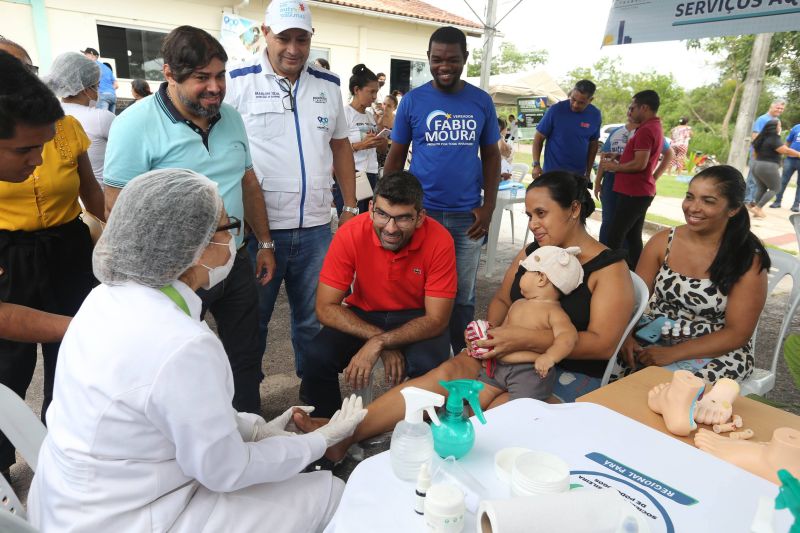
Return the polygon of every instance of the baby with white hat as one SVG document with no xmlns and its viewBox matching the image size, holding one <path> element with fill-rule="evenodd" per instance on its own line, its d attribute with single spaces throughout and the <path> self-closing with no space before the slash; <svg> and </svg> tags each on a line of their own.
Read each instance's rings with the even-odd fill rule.
<svg viewBox="0 0 800 533">
<path fill-rule="evenodd" d="M 530 351 L 518 351 L 495 358 L 486 358 L 489 350 L 475 346 L 475 341 L 491 337 L 491 327 L 485 320 L 471 322 L 466 331 L 469 352 L 473 357 L 485 359 L 479 378 L 485 385 L 480 397 L 481 407 L 487 406 L 500 394 L 508 391 L 510 399 L 529 397 L 545 401 L 551 395 L 555 377 L 554 365 L 571 353 L 577 341 L 577 331 L 560 304 L 560 298 L 571 293 L 583 282 L 583 269 L 577 257 L 581 248 L 573 247 L 565 249 L 553 246 L 542 246 L 533 251 L 530 255 L 520 262 L 521 275 L 519 285 L 523 298 L 512 302 L 502 326 L 510 325 L 539 331 L 552 330 L 554 340 L 552 345 L 541 354 Z"/>
</svg>

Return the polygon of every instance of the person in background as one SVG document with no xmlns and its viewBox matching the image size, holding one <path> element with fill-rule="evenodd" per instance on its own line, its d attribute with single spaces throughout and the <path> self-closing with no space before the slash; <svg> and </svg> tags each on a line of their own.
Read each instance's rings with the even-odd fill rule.
<svg viewBox="0 0 800 533">
<path fill-rule="evenodd" d="M 147 81 L 143 79 L 138 78 L 131 81 L 131 91 L 136 102 L 152 94 L 151 89 Z"/>
<path fill-rule="evenodd" d="M 94 176 L 87 152 L 90 142 L 76 118 L 64 115 L 59 102 L 50 90 L 30 70 L 30 56 L 20 46 L 0 43 L 0 74 L 2 110 L 0 125 L 0 139 L 11 139 L 11 147 L 3 145 L 4 173 L 16 167 L 11 180 L 0 182 L 0 301 L 72 317 L 96 282 L 91 267 L 92 243 L 88 227 L 81 219 L 80 197 L 88 212 L 104 221 L 102 192 Z M 37 343 L 0 340 L 0 381 L 23 398 L 32 379 L 37 359 Z M 42 417 L 43 421 L 51 400 L 59 345 L 57 334 L 41 346 L 44 370 Z M 7 478 L 9 468 L 15 461 L 14 448 L 4 436 L 0 440 L 0 470 Z"/>
<path fill-rule="evenodd" d="M 535 180 L 543 171 L 564 170 L 585 176 L 591 184 L 591 173 L 599 146 L 598 142 L 602 120 L 601 111 L 591 104 L 596 90 L 595 84 L 588 80 L 579 80 L 569 94 L 569 99 L 557 103 L 549 107 L 537 127 L 532 146 L 532 176 Z M 543 147 L 545 146 L 543 166 L 541 162 Z"/>
<path fill-rule="evenodd" d="M 798 176 L 797 187 L 794 200 L 790 210 L 793 212 L 800 212 L 800 158 L 788 155 L 784 158 L 783 169 L 783 173 L 781 183 L 781 190 L 777 195 L 775 200 L 770 206 L 770 208 L 780 208 L 782 199 L 789 182 L 796 172 Z M 792 128 L 789 133 L 786 140 L 786 146 L 791 149 L 796 151 L 800 151 L 800 124 L 796 124 Z"/>
<path fill-rule="evenodd" d="M 671 165 L 677 173 L 681 173 L 684 169 L 688 152 L 688 147 L 692 134 L 692 128 L 688 124 L 688 119 L 684 117 L 679 119 L 678 125 L 671 130 L 671 146 L 675 155 Z"/>
<path fill-rule="evenodd" d="M 162 44 L 161 55 L 164 59 L 163 72 L 165 79 L 152 98 L 146 98 L 121 114 L 112 127 L 107 152 L 105 179 L 106 208 L 111 211 L 118 195 L 131 180 L 142 173 L 161 168 L 186 168 L 202 174 L 217 183 L 229 217 L 247 222 L 256 238 L 265 243 L 271 240 L 263 194 L 252 166 L 250 147 L 242 117 L 225 102 L 227 53 L 215 38 L 203 30 L 189 26 L 179 26 L 168 34 Z M 234 408 L 241 412 L 261 413 L 262 358 L 264 350 L 258 344 L 258 283 L 267 284 L 275 272 L 274 250 L 265 249 L 256 254 L 257 277 L 244 244 L 242 228 L 235 233 L 236 249 L 231 272 L 225 283 L 201 289 L 198 294 L 203 302 L 203 314 L 210 310 L 216 321 L 218 332 L 229 358 L 234 380 Z"/>
<path fill-rule="evenodd" d="M 81 52 L 89 59 L 96 62 L 100 69 L 99 97 L 97 104 L 98 108 L 107 110 L 114 113 L 116 109 L 116 90 L 118 87 L 118 83 L 110 66 L 105 63 L 99 61 L 100 54 L 96 49 L 88 47 Z"/>
<path fill-rule="evenodd" d="M 292 408 L 268 423 L 258 415 L 237 412 L 230 406 L 234 392 L 232 373 L 223 344 L 201 319 L 202 302 L 195 291 L 224 283 L 236 253 L 232 229 L 243 224 L 228 217 L 216 182 L 187 169 L 160 169 L 135 177 L 122 191 L 94 253 L 93 266 L 101 285 L 92 291 L 71 324 L 63 342 L 47 436 L 43 441 L 28 501 L 28 517 L 39 531 L 134 531 L 321 532 L 332 517 L 345 485 L 329 472 L 298 473 L 331 446 L 348 437 L 365 414 L 360 398 L 350 397 L 328 426 L 301 436 L 286 431 Z"/>
<path fill-rule="evenodd" d="M 605 162 L 616 160 L 620 157 L 628 141 L 633 135 L 639 124 L 631 119 L 629 110 L 627 123 L 611 131 L 601 150 L 601 160 L 598 167 L 594 184 L 594 195 L 602 204 L 602 221 L 599 233 L 599 241 L 605 245 L 609 243 L 609 229 L 615 213 L 619 195 L 614 189 L 615 173 L 604 171 Z M 664 138 L 661 161 L 653 173 L 653 178 L 657 181 L 670 166 L 674 156 L 669 140 Z"/>
<path fill-rule="evenodd" d="M 464 331 L 468 323 L 474 319 L 477 274 L 481 250 L 495 206 L 500 173 L 499 132 L 495 107 L 488 93 L 460 79 L 468 58 L 465 34 L 457 28 L 449 26 L 439 28 L 431 35 L 427 52 L 432 80 L 412 90 L 401 100 L 392 134 L 392 146 L 385 165 L 386 174 L 404 169 L 412 142 L 414 151 L 409 171 L 418 178 L 425 192 L 423 204 L 428 215 L 448 229 L 455 243 L 458 280 L 458 290 L 449 328 L 453 353 L 458 353 L 465 346 Z"/>
<path fill-rule="evenodd" d="M 672 371 L 680 369 L 689 370 L 710 384 L 724 377 L 741 381 L 752 373 L 755 364 L 751 339 L 767 297 L 767 274 L 770 268 L 770 258 L 763 244 L 750 230 L 750 220 L 743 206 L 745 183 L 740 172 L 727 164 L 709 168 L 693 176 L 682 204 L 686 224 L 658 232 L 648 241 L 635 271 L 647 285 L 651 296 L 646 315 L 651 318 L 663 316 L 676 323 L 688 324 L 691 338 L 673 346 L 652 345 L 642 347 L 631 334 L 624 343 L 612 374 L 612 380 L 628 374 L 640 366 L 664 366 Z"/>
<path fill-rule="evenodd" d="M 106 146 L 111 125 L 116 117 L 111 111 L 91 106 L 98 100 L 98 87 L 100 72 L 96 63 L 76 52 L 67 52 L 58 56 L 52 64 L 50 74 L 43 79 L 53 92 L 62 99 L 62 106 L 65 113 L 78 119 L 91 142 L 88 150 L 88 154 L 95 177 L 102 188 Z"/>
<path fill-rule="evenodd" d="M 375 101 L 378 88 L 377 77 L 364 64 L 358 64 L 352 70 L 352 75 L 349 81 L 349 89 L 351 96 L 351 101 L 344 109 L 344 114 L 348 127 L 348 137 L 351 143 L 356 171 L 366 173 L 371 187 L 374 191 L 377 182 L 379 168 L 378 153 L 386 154 L 388 147 L 388 142 L 386 136 L 378 136 L 377 127 L 371 113 L 366 112 Z M 339 214 L 344 204 L 342 196 L 337 186 L 334 198 Z M 358 202 L 357 206 L 361 214 L 367 212 L 370 200 L 366 199 Z"/>
<path fill-rule="evenodd" d="M 393 129 L 398 105 L 398 101 L 396 97 L 392 95 L 387 95 L 383 100 L 383 110 L 377 122 L 377 126 L 380 128 Z"/>
<path fill-rule="evenodd" d="M 506 135 L 505 140 L 512 145 L 513 149 L 513 143 L 518 139 L 519 131 L 519 127 L 518 122 L 514 114 L 509 114 L 507 124 L 508 122 L 508 129 Z"/>
<path fill-rule="evenodd" d="M 0 36 L 0 50 L 16 50 L 20 58 L 16 58 L 6 52 L 0 52 L 0 112 L 5 119 L 0 127 L 0 182 L 20 183 L 28 179 L 31 168 L 42 163 L 42 150 L 54 131 L 56 121 L 64 114 L 49 91 L 38 91 L 30 93 L 22 100 L 17 92 L 17 79 L 24 69 L 32 72 L 29 59 L 20 46 Z M 70 321 L 69 317 L 45 312 L 21 305 L 0 301 L 0 338 L 19 342 L 46 343 L 60 341 Z M 0 280 L 5 274 L 5 268 L 0 266 Z"/>
<path fill-rule="evenodd" d="M 750 170 L 755 179 L 756 187 L 754 198 L 755 205 L 748 205 L 749 212 L 756 218 L 765 218 L 763 207 L 780 191 L 781 183 L 781 175 L 780 171 L 781 155 L 787 155 L 793 157 L 800 157 L 800 152 L 792 149 L 783 143 L 780 136 L 781 128 L 780 121 L 776 119 L 767 122 L 752 143 L 754 157 L 750 166 Z"/>
<path fill-rule="evenodd" d="M 338 223 L 342 225 L 359 213 L 355 196 L 355 173 L 353 149 L 350 143 L 338 75 L 307 64 L 313 37 L 312 14 L 308 4 L 299 0 L 272 1 L 267 8 L 262 29 L 268 44 L 264 52 L 227 70 L 227 93 L 225 99 L 242 114 L 253 153 L 253 163 L 267 208 L 274 243 L 260 243 L 252 239 L 248 246 L 252 255 L 266 247 L 274 247 L 277 264 L 274 278 L 259 291 L 259 350 L 265 352 L 269 325 L 280 288 L 284 283 L 291 311 L 291 333 L 296 375 L 302 378 L 304 357 L 310 343 L 321 328 L 315 313 L 315 295 L 320 270 L 331 239 L 332 168 L 344 200 L 344 207 Z"/>
<path fill-rule="evenodd" d="M 505 140 L 507 136 L 507 127 L 505 119 L 498 117 L 498 125 L 500 134 L 500 138 L 498 141 L 498 147 L 500 151 L 501 159 L 501 168 L 500 172 L 501 180 L 511 179 L 512 174 L 513 154 L 513 150 L 510 144 Z"/>
<path fill-rule="evenodd" d="M 319 58 L 315 59 L 314 64 L 319 67 L 323 68 L 327 70 L 330 70 L 330 64 L 326 59 L 322 58 Z"/>
<path fill-rule="evenodd" d="M 772 102 L 767 112 L 757 118 L 753 123 L 751 135 L 751 141 L 754 141 L 755 139 L 769 121 L 779 119 L 780 115 L 784 112 L 786 103 L 783 99 L 777 99 Z M 747 177 L 746 184 L 745 203 L 751 207 L 755 204 L 755 191 L 756 187 L 755 178 L 751 169 Z M 753 153 L 751 144 L 750 157 L 750 163 L 753 159 Z"/>
<path fill-rule="evenodd" d="M 613 191 L 620 194 L 608 234 L 609 242 L 608 246 L 612 249 L 621 249 L 624 243 L 629 253 L 627 261 L 631 269 L 635 268 L 642 250 L 642 231 L 647 211 L 656 193 L 654 172 L 657 166 L 658 159 L 663 149 L 663 133 L 661 121 L 657 114 L 660 104 L 659 94 L 652 90 L 644 90 L 634 95 L 628 109 L 629 117 L 639 125 L 635 134 L 627 143 L 618 161 L 606 160 L 603 169 L 615 173 Z"/>
<path fill-rule="evenodd" d="M 390 95 L 395 97 L 397 101 L 399 107 L 399 103 L 404 95 L 402 91 L 398 89 L 394 89 L 396 90 L 391 91 Z"/>
</svg>

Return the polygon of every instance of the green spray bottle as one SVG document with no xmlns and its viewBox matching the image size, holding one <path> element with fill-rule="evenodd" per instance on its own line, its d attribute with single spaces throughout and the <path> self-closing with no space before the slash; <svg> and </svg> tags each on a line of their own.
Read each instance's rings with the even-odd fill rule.
<svg viewBox="0 0 800 533">
<path fill-rule="evenodd" d="M 475 435 L 473 425 L 465 411 L 464 400 L 468 401 L 473 411 L 481 423 L 487 424 L 478 400 L 479 393 L 484 387 L 483 383 L 475 380 L 462 379 L 447 382 L 443 381 L 438 382 L 449 392 L 444 412 L 439 416 L 441 425 L 431 427 L 433 435 L 435 452 L 442 458 L 452 456 L 458 459 L 467 454 L 474 445 Z"/>
</svg>

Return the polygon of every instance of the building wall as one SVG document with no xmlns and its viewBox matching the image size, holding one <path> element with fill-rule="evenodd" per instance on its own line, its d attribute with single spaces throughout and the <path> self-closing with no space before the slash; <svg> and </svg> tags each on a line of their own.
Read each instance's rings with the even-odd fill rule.
<svg viewBox="0 0 800 533">
<path fill-rule="evenodd" d="M 26 48 L 43 73 L 49 71 L 49 62 L 60 53 L 71 50 L 79 51 L 88 46 L 98 48 L 97 23 L 166 32 L 179 25 L 186 24 L 203 28 L 218 37 L 223 12 L 231 12 L 232 4 L 226 5 L 221 1 L 208 0 L 196 2 L 168 0 L 138 0 L 134 2 L 118 0 L 48 0 L 45 5 L 49 50 L 38 50 L 31 6 L 23 0 L 11 1 L 0 0 L 0 34 L 19 43 Z M 315 30 L 312 47 L 330 49 L 329 58 L 332 68 L 343 80 L 343 91 L 347 94 L 347 83 L 354 65 L 363 63 L 376 73 L 381 71 L 390 74 L 390 59 L 425 60 L 429 36 L 437 25 L 396 19 L 383 15 L 311 5 Z M 238 11 L 239 15 L 261 21 L 267 1 L 253 1 Z M 129 96 L 129 85 L 121 80 L 118 96 Z"/>
</svg>

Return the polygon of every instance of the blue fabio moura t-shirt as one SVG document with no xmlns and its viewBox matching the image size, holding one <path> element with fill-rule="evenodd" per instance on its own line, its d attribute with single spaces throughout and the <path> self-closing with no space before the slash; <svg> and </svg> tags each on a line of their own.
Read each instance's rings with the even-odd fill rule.
<svg viewBox="0 0 800 533">
<path fill-rule="evenodd" d="M 577 113 L 571 110 L 569 100 L 565 100 L 555 104 L 548 109 L 537 127 L 537 131 L 546 137 L 543 171 L 562 170 L 574 172 L 583 176 L 586 170 L 588 150 L 590 141 L 598 139 L 602 120 L 601 113 L 594 105 L 590 104 L 581 112 Z"/>
<path fill-rule="evenodd" d="M 411 91 L 403 97 L 398 108 L 392 133 L 392 141 L 401 144 L 412 144 L 412 156 L 410 170 L 421 182 L 424 192 L 424 208 L 431 210 L 456 212 L 468 211 L 481 205 L 481 192 L 483 184 L 483 171 L 479 153 L 479 147 L 494 144 L 500 139 L 496 112 L 490 96 L 484 91 L 468 83 L 457 93 L 447 93 L 437 90 L 430 82 Z"/>
</svg>

